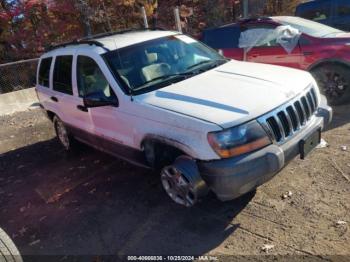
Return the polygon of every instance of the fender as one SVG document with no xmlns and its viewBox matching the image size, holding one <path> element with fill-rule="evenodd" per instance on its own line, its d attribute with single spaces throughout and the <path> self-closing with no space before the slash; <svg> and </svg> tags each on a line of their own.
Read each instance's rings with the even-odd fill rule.
<svg viewBox="0 0 350 262">
<path fill-rule="evenodd" d="M 147 134 L 143 139 L 139 147 L 143 149 L 144 145 L 145 142 L 150 141 L 154 143 L 158 143 L 166 145 L 174 148 L 181 151 L 185 154 L 195 159 L 197 158 L 197 155 L 193 149 L 183 143 L 176 140 L 158 135 L 151 134 Z"/>
<path fill-rule="evenodd" d="M 323 59 L 319 60 L 307 68 L 307 71 L 311 71 L 317 67 L 323 64 L 332 63 L 336 63 L 341 64 L 345 66 L 350 67 L 350 62 L 344 60 L 339 58 L 332 58 L 328 59 Z"/>
</svg>

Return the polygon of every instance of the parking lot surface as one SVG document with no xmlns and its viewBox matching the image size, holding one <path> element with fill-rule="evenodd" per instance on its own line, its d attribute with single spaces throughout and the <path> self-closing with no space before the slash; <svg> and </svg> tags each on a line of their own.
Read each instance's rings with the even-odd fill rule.
<svg viewBox="0 0 350 262">
<path fill-rule="evenodd" d="M 141 169 L 85 146 L 70 154 L 65 153 L 56 140 L 51 124 L 39 110 L 29 111 L 0 118 L 0 226 L 10 235 L 23 255 L 113 255 L 119 259 L 127 255 L 211 255 L 229 259 L 228 255 L 259 255 L 264 254 L 305 256 L 320 259 L 336 255 L 345 260 L 350 257 L 350 114 L 350 106 L 336 107 L 333 124 L 323 135 L 330 147 L 315 150 L 304 160 L 296 159 L 271 181 L 238 200 L 222 203 L 211 194 L 193 208 L 188 209 L 172 203 L 163 191 L 158 175 L 149 170 Z"/>
</svg>

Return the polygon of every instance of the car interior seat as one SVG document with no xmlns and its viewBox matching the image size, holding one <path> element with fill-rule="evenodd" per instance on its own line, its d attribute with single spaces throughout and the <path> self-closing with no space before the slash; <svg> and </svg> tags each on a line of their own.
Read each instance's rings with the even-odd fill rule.
<svg viewBox="0 0 350 262">
<path fill-rule="evenodd" d="M 170 66 L 168 64 L 164 63 L 155 63 L 157 64 L 153 64 L 143 67 L 142 69 L 142 73 L 146 81 L 150 81 L 156 78 L 170 74 L 171 70 Z"/>
</svg>

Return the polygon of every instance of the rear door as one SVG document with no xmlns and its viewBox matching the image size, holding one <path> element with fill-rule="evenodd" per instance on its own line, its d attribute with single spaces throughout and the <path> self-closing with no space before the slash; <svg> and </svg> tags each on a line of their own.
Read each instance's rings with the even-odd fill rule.
<svg viewBox="0 0 350 262">
<path fill-rule="evenodd" d="M 55 57 L 52 75 L 52 87 L 53 93 L 51 97 L 51 103 L 56 104 L 56 111 L 54 111 L 66 125 L 70 132 L 71 132 L 78 138 L 88 141 L 93 133 L 93 129 L 90 116 L 87 110 L 82 106 L 82 102 L 79 98 L 76 86 L 75 68 L 76 60 L 73 53 L 63 53 Z"/>
<path fill-rule="evenodd" d="M 56 104 L 58 109 L 54 112 L 61 118 L 61 120 L 67 124 L 72 125 L 74 122 L 72 115 L 73 109 L 72 101 L 73 99 L 72 71 L 73 59 L 73 54 L 61 54 L 63 55 L 58 55 L 54 58 L 54 62 L 52 78 L 52 90 L 51 103 Z"/>
<path fill-rule="evenodd" d="M 52 73 L 53 56 L 49 56 L 41 58 L 38 68 L 37 77 L 37 82 L 36 89 L 38 96 L 40 102 L 45 109 L 48 110 L 55 112 L 56 106 L 56 104 L 52 104 L 51 98 L 53 95 L 52 87 L 50 81 L 50 76 Z"/>
<path fill-rule="evenodd" d="M 346 31 L 350 31 L 350 1 L 348 0 L 337 0 L 339 1 L 334 1 L 335 9 L 335 15 L 333 19 L 333 23 L 332 26 L 339 29 Z"/>
<path fill-rule="evenodd" d="M 262 45 L 257 44 L 248 52 L 246 56 L 248 61 L 252 62 L 272 64 L 277 65 L 291 67 L 296 68 L 300 68 L 300 63 L 301 65 L 303 55 L 300 48 L 300 45 L 297 45 L 291 53 L 288 53 L 285 48 L 283 48 L 276 40 L 272 40 L 267 43 Z M 247 31 L 248 30 L 261 29 L 265 29 L 267 35 L 273 32 L 276 26 L 268 25 L 254 25 L 256 26 L 248 27 Z"/>
</svg>

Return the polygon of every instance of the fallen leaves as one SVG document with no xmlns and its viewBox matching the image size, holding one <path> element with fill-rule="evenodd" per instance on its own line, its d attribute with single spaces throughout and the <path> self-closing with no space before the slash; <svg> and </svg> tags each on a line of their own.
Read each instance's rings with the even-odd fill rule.
<svg viewBox="0 0 350 262">
<path fill-rule="evenodd" d="M 336 223 L 337 226 L 347 225 L 347 222 L 346 221 L 338 220 Z"/>
<path fill-rule="evenodd" d="M 88 194 L 94 194 L 96 192 L 96 188 L 94 188 L 88 192 L 90 193 Z"/>
<path fill-rule="evenodd" d="M 35 240 L 29 243 L 29 246 L 33 246 L 39 244 L 41 242 L 40 239 L 36 239 L 38 240 Z"/>
<path fill-rule="evenodd" d="M 39 221 L 41 222 L 47 218 L 47 216 L 44 216 L 40 218 Z"/>
<path fill-rule="evenodd" d="M 323 139 L 321 139 L 320 144 L 315 148 L 320 149 L 325 148 L 329 146 L 329 144 Z"/>
<path fill-rule="evenodd" d="M 275 246 L 276 245 L 270 244 L 264 244 L 261 249 L 263 251 L 267 253 L 269 253 L 269 251 L 273 249 Z"/>
<path fill-rule="evenodd" d="M 293 194 L 291 191 L 288 191 L 283 194 L 282 195 L 282 199 L 284 199 L 291 198 Z"/>
<path fill-rule="evenodd" d="M 24 225 L 19 231 L 19 232 L 21 235 L 22 237 L 27 231 L 27 229 Z"/>
</svg>

